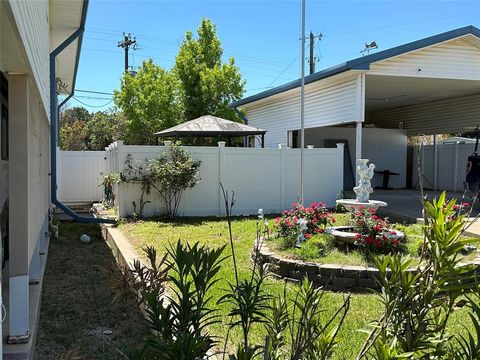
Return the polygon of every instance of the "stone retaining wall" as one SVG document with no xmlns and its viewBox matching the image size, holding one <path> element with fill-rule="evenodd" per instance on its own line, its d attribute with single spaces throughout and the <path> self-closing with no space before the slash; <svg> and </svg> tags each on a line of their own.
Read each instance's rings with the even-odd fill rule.
<svg viewBox="0 0 480 360">
<path fill-rule="evenodd" d="M 380 277 L 379 270 L 373 267 L 333 264 L 324 264 L 291 259 L 280 256 L 269 249 L 267 245 L 263 244 L 259 250 L 258 259 L 261 264 L 270 264 L 269 271 L 274 275 L 287 281 L 298 282 L 302 280 L 306 277 L 315 284 L 322 286 L 329 290 L 338 291 L 366 292 L 380 289 L 379 281 Z M 476 277 L 475 282 L 476 284 L 480 283 L 480 262 L 478 258 L 470 262 L 477 266 L 475 273 Z M 411 272 L 416 272 L 413 268 Z"/>
</svg>

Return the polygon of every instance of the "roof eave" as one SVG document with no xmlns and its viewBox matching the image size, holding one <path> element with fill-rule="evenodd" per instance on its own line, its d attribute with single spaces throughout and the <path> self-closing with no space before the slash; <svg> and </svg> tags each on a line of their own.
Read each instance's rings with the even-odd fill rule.
<svg viewBox="0 0 480 360">
<path fill-rule="evenodd" d="M 305 84 L 307 84 L 336 75 L 351 70 L 359 70 L 368 71 L 372 63 L 430 46 L 470 34 L 480 38 L 480 29 L 470 25 L 415 41 L 376 53 L 348 61 L 348 62 L 326 69 L 305 77 Z M 300 86 L 300 79 L 297 79 L 281 86 L 259 93 L 231 103 L 230 106 L 234 108 L 254 102 L 275 95 L 294 89 Z"/>
</svg>

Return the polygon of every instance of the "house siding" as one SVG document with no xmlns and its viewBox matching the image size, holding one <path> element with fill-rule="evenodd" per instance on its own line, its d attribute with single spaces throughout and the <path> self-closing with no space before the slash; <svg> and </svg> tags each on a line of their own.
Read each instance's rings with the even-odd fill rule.
<svg viewBox="0 0 480 360">
<path fill-rule="evenodd" d="M 362 96 L 358 94 L 365 90 L 362 84 L 363 78 L 361 74 L 355 73 L 345 77 L 340 80 L 328 79 L 307 85 L 305 89 L 305 117 L 304 122 L 305 128 L 311 128 L 355 121 L 361 121 L 363 110 Z M 287 131 L 300 129 L 300 89 L 294 89 L 267 101 L 249 104 L 245 108 L 249 125 L 267 130 L 265 137 L 265 147 L 275 147 L 279 144 L 287 144 Z"/>
<path fill-rule="evenodd" d="M 49 13 L 49 2 L 45 0 L 37 0 L 33 1 L 11 1 L 9 2 L 17 27 L 24 48 L 38 89 L 40 94 L 43 105 L 48 116 L 49 116 L 49 64 L 50 40 L 49 41 L 50 30 L 48 21 Z"/>
<path fill-rule="evenodd" d="M 422 49 L 374 63 L 370 67 L 369 75 L 386 75 L 428 77 L 450 79 L 480 80 L 480 48 L 466 41 L 471 36 L 468 36 Z"/>
<path fill-rule="evenodd" d="M 435 101 L 421 104 L 374 112 L 367 114 L 366 123 L 374 123 L 377 127 L 398 128 L 400 122 L 404 122 L 404 126 L 408 131 L 408 135 L 443 133 L 448 133 L 465 131 L 465 127 L 473 126 L 477 126 L 479 122 L 480 106 L 480 94 L 465 96 Z M 457 122 L 459 127 L 454 127 Z"/>
</svg>

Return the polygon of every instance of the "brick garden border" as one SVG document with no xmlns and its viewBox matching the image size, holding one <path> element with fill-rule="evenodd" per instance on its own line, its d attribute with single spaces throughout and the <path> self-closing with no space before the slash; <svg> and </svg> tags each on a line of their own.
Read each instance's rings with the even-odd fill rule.
<svg viewBox="0 0 480 360">
<path fill-rule="evenodd" d="M 379 284 L 380 274 L 378 269 L 373 267 L 308 262 L 287 258 L 280 255 L 271 250 L 264 242 L 258 250 L 257 260 L 262 264 L 269 264 L 269 272 L 275 276 L 284 280 L 294 282 L 298 282 L 302 280 L 306 277 L 315 284 L 323 287 L 328 290 L 337 291 L 366 292 L 370 290 L 378 290 L 381 288 Z M 477 258 L 467 263 L 476 265 L 475 274 L 477 278 L 475 282 L 476 284 L 480 283 L 480 258 Z M 414 274 L 417 269 L 410 269 Z"/>
</svg>

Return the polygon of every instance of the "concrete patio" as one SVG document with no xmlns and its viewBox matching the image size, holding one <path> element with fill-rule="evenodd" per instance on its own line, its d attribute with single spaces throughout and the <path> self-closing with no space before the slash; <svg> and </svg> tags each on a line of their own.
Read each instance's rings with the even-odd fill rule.
<svg viewBox="0 0 480 360">
<path fill-rule="evenodd" d="M 416 189 L 382 190 L 380 189 L 376 189 L 372 195 L 372 199 L 384 201 L 388 203 L 388 207 L 379 209 L 379 213 L 383 215 L 399 221 L 415 222 L 422 221 L 422 207 L 420 191 Z M 467 233 L 476 236 L 480 236 L 480 219 L 476 219 L 472 216 L 471 220 L 475 222 L 469 227 Z M 464 193 L 459 192 L 447 192 L 447 198 L 457 198 L 460 202 Z M 429 200 L 441 195 L 441 191 L 425 191 L 425 194 Z M 474 216 L 478 216 L 480 207 L 476 204 L 474 212 L 471 214 Z M 464 201 L 470 202 L 470 198 L 465 198 Z M 353 192 L 347 195 L 349 196 L 353 196 Z"/>
</svg>

